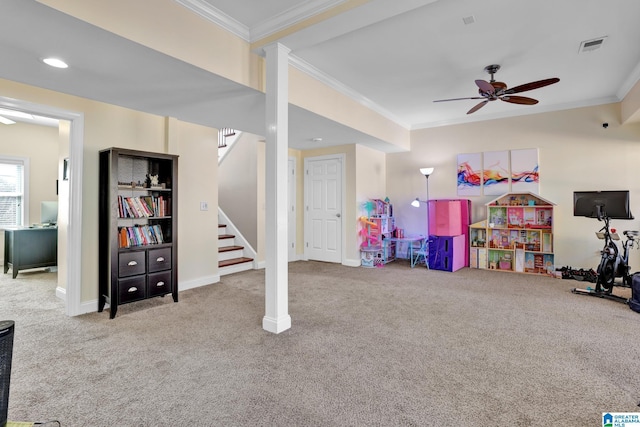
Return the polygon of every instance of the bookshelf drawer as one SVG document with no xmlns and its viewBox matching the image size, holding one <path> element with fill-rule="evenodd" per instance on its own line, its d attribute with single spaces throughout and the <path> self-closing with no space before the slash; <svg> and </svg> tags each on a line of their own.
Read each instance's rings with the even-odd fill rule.
<svg viewBox="0 0 640 427">
<path fill-rule="evenodd" d="M 119 295 L 119 303 L 124 303 L 138 300 L 146 298 L 145 283 L 145 276 L 139 276 L 130 278 L 122 279 L 118 281 Z"/>
<path fill-rule="evenodd" d="M 119 262 L 118 277 L 125 277 L 142 274 L 146 273 L 145 251 L 134 251 L 132 252 L 124 252 L 119 254 Z"/>
<path fill-rule="evenodd" d="M 171 269 L 172 265 L 171 252 L 171 248 L 163 248 L 157 249 L 149 250 L 148 255 L 148 271 L 153 272 Z"/>
<path fill-rule="evenodd" d="M 172 271 L 166 271 L 159 273 L 149 274 L 148 278 L 149 294 L 150 298 L 152 296 L 163 295 L 171 292 L 172 288 Z"/>
</svg>

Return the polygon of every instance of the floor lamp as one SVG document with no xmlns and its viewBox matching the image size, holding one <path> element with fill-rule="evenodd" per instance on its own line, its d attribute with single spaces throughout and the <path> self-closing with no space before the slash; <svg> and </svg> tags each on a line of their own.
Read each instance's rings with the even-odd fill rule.
<svg viewBox="0 0 640 427">
<path fill-rule="evenodd" d="M 428 269 L 429 265 L 428 261 L 429 241 L 429 180 L 429 176 L 433 173 L 434 169 L 433 167 L 423 167 L 425 168 L 420 168 L 420 172 L 425 176 L 427 183 L 427 195 L 426 200 L 423 201 L 417 198 L 412 202 L 412 206 L 419 207 L 421 203 L 425 203 L 427 207 L 426 220 L 427 218 L 427 226 L 425 243 L 424 247 L 425 253 L 425 262 Z"/>
</svg>

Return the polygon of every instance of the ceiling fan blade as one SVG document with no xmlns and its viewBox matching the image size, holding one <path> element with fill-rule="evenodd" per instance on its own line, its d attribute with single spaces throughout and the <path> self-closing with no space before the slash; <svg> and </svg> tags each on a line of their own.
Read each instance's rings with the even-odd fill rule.
<svg viewBox="0 0 640 427">
<path fill-rule="evenodd" d="M 466 97 L 464 98 L 457 98 L 447 99 L 435 100 L 432 102 L 438 102 L 455 101 L 459 100 L 478 99 L 485 99 L 485 97 Z"/>
<path fill-rule="evenodd" d="M 475 112 L 481 108 L 488 103 L 489 100 L 485 100 L 477 104 L 467 112 L 467 114 L 471 114 Z"/>
<path fill-rule="evenodd" d="M 550 78 L 542 80 L 528 83 L 511 88 L 504 91 L 504 94 L 509 94 L 518 93 L 535 89 L 554 84 L 561 80 L 558 78 Z"/>
<path fill-rule="evenodd" d="M 516 96 L 506 95 L 505 96 L 498 98 L 503 101 L 512 103 L 516 104 L 531 105 L 537 104 L 539 101 L 535 99 L 527 97 L 520 96 Z"/>
<path fill-rule="evenodd" d="M 496 89 L 495 88 L 492 84 L 483 80 L 475 80 L 476 85 L 478 86 L 481 92 L 481 93 L 494 94 Z"/>
</svg>

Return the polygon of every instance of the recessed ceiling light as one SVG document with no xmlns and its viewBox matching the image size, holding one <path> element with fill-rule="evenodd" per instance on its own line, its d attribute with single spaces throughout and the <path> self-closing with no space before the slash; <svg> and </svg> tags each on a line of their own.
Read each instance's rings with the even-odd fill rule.
<svg viewBox="0 0 640 427">
<path fill-rule="evenodd" d="M 7 125 L 15 124 L 16 122 L 7 118 L 0 116 L 0 123 Z"/>
<path fill-rule="evenodd" d="M 46 64 L 53 67 L 58 68 L 68 68 L 68 65 L 63 61 L 57 58 L 44 58 L 42 61 Z"/>
<path fill-rule="evenodd" d="M 322 142 L 323 139 L 319 137 L 315 137 L 317 138 L 312 138 L 312 142 Z"/>
</svg>

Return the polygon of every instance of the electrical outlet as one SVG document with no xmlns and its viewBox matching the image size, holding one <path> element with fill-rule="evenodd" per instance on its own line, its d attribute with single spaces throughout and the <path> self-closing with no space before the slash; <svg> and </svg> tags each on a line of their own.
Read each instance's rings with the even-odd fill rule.
<svg viewBox="0 0 640 427">
<path fill-rule="evenodd" d="M 200 203 L 200 210 L 203 211 L 208 211 L 208 202 L 204 201 L 203 201 L 201 202 Z"/>
</svg>

